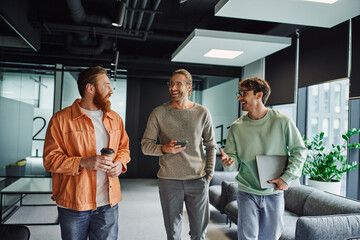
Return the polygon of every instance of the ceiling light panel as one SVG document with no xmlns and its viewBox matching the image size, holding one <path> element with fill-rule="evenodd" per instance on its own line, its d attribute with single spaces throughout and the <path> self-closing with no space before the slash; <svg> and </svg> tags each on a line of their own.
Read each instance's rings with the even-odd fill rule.
<svg viewBox="0 0 360 240">
<path fill-rule="evenodd" d="M 212 49 L 204 55 L 205 57 L 222 58 L 229 59 L 233 59 L 242 54 L 244 52 L 242 51 L 225 50 L 217 49 Z"/>
<path fill-rule="evenodd" d="M 304 0 L 306 1 L 317 2 L 329 4 L 332 4 L 338 1 L 339 0 Z"/>
<path fill-rule="evenodd" d="M 349 19 L 360 15 L 360 0 L 339 0 L 332 4 L 325 4 L 321 2 L 317 2 L 306 0 L 220 0 L 215 7 L 215 16 L 256 20 L 301 25 L 323 27 L 329 28 L 341 23 Z"/>
<path fill-rule="evenodd" d="M 172 55 L 172 62 L 183 62 L 205 64 L 241 67 L 267 56 L 291 45 L 291 38 L 253 34 L 220 31 L 197 29 L 195 29 Z M 230 58 L 208 57 L 204 55 L 209 54 L 210 50 L 224 50 L 228 53 L 232 53 L 236 52 L 238 56 Z M 243 53 L 239 55 L 240 52 L 244 52 Z"/>
</svg>

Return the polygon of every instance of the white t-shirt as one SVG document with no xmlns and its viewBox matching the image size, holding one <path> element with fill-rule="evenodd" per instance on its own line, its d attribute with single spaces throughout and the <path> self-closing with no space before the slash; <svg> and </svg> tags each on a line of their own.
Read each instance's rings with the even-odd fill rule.
<svg viewBox="0 0 360 240">
<path fill-rule="evenodd" d="M 101 155 L 101 149 L 108 146 L 109 136 L 103 124 L 103 114 L 102 110 L 91 111 L 81 108 L 82 111 L 91 119 L 94 126 L 96 142 L 96 149 L 97 155 Z M 108 185 L 108 178 L 106 173 L 102 171 L 97 171 L 97 180 L 96 201 L 97 207 L 103 206 L 109 204 Z"/>
</svg>

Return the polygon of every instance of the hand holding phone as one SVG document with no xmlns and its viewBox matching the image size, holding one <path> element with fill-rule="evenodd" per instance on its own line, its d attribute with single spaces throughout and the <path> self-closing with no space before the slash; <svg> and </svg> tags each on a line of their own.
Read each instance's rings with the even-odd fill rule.
<svg viewBox="0 0 360 240">
<path fill-rule="evenodd" d="M 177 140 L 175 145 L 181 145 L 181 147 L 183 147 L 189 142 L 186 140 Z"/>
</svg>

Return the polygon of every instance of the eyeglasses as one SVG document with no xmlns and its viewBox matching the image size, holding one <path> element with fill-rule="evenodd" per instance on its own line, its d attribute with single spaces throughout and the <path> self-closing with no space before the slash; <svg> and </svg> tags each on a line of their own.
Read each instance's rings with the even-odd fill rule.
<svg viewBox="0 0 360 240">
<path fill-rule="evenodd" d="M 241 96 L 242 97 L 246 96 L 246 93 L 250 91 L 253 91 L 255 89 L 251 89 L 249 90 L 239 90 L 239 92 L 236 92 L 236 97 L 239 98 Z"/>
<path fill-rule="evenodd" d="M 187 85 L 191 83 L 185 82 L 173 82 L 169 81 L 168 83 L 167 81 L 167 85 L 170 89 L 170 87 L 174 87 L 176 85 L 178 87 L 182 87 L 183 85 Z"/>
</svg>

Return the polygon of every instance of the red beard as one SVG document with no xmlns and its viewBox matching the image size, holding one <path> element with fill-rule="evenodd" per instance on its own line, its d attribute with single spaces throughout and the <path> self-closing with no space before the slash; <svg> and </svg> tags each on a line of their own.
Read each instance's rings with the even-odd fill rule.
<svg viewBox="0 0 360 240">
<path fill-rule="evenodd" d="M 95 106 L 99 108 L 104 112 L 109 112 L 111 109 L 111 102 L 109 100 L 109 96 L 110 98 L 111 94 L 108 94 L 104 97 L 103 98 L 100 92 L 99 92 L 97 88 L 96 88 L 94 97 L 93 102 Z"/>
</svg>

